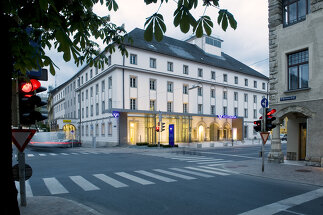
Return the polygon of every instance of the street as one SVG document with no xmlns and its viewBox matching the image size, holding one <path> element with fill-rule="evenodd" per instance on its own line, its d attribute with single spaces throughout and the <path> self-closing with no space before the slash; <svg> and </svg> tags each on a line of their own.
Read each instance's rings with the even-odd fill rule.
<svg viewBox="0 0 323 215">
<path fill-rule="evenodd" d="M 320 187 L 316 186 L 271 179 L 241 174 L 230 168 L 224 168 L 224 164 L 233 164 L 239 161 L 259 159 L 260 145 L 255 146 L 202 149 L 175 148 L 167 151 L 161 149 L 135 148 L 139 150 L 130 150 L 123 148 L 114 151 L 85 148 L 75 148 L 27 149 L 25 151 L 26 161 L 33 169 L 33 174 L 26 184 L 27 197 L 36 196 L 57 196 L 73 200 L 89 207 L 103 214 L 239 214 L 259 208 L 258 212 L 267 209 L 262 207 L 290 198 L 294 201 L 294 198 L 307 198 L 306 193 L 320 189 Z M 291 206 L 281 211 L 273 214 L 321 214 L 323 210 L 323 196 L 318 196 Z M 270 151 L 270 146 L 266 146 L 266 151 Z M 283 144 L 283 151 L 287 146 Z"/>
</svg>

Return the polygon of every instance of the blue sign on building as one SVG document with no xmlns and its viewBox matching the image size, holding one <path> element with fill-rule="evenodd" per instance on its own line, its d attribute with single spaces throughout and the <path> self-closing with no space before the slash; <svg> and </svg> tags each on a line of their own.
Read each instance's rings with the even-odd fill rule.
<svg viewBox="0 0 323 215">
<path fill-rule="evenodd" d="M 174 146 L 174 124 L 169 124 L 169 144 L 170 146 Z"/>
</svg>

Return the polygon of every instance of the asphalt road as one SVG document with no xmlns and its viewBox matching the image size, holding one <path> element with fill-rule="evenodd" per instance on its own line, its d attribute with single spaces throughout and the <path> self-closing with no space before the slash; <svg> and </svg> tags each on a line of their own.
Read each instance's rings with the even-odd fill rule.
<svg viewBox="0 0 323 215">
<path fill-rule="evenodd" d="M 260 146 L 239 147 L 208 149 L 179 149 L 175 152 L 165 153 L 160 153 L 156 150 L 148 152 L 144 151 L 137 153 L 110 153 L 87 151 L 80 152 L 76 149 L 57 149 L 35 150 L 25 149 L 26 161 L 33 169 L 33 175 L 27 183 L 27 196 L 54 195 L 74 200 L 90 207 L 104 214 L 231 214 L 238 214 L 318 189 L 318 187 L 314 186 L 249 176 L 222 169 L 221 164 L 229 162 L 251 159 L 259 159 Z M 322 197 L 293 207 L 289 210 L 277 214 L 320 214 L 323 210 Z M 269 152 L 269 146 L 266 146 L 266 151 Z M 282 145 L 284 151 L 286 146 Z"/>
</svg>

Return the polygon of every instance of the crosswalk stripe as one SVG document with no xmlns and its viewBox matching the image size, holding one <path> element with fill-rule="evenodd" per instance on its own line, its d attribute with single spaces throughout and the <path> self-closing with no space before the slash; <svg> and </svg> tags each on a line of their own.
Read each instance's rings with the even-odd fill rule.
<svg viewBox="0 0 323 215">
<path fill-rule="evenodd" d="M 214 159 L 202 159 L 204 160 L 200 159 L 202 160 L 191 160 L 186 162 L 197 162 L 195 163 L 200 162 L 213 161 L 218 161 Z"/>
<path fill-rule="evenodd" d="M 169 169 L 173 170 L 186 173 L 194 175 L 203 177 L 208 178 L 214 177 L 214 176 L 202 173 L 192 171 L 188 170 L 181 169 L 177 168 L 171 168 Z"/>
<path fill-rule="evenodd" d="M 230 162 L 232 161 L 227 161 L 221 160 L 223 161 L 212 161 L 197 163 L 198 164 L 202 165 L 205 164 L 220 164 Z"/>
<path fill-rule="evenodd" d="M 56 178 L 52 177 L 53 178 L 43 178 L 43 180 L 46 186 L 50 193 L 54 195 L 54 194 L 58 194 L 69 193 L 66 189 Z"/>
<path fill-rule="evenodd" d="M 106 174 L 94 174 L 93 176 L 112 186 L 116 188 L 124 187 L 128 187 L 129 186 L 125 184 L 114 179 L 110 177 L 105 175 Z"/>
<path fill-rule="evenodd" d="M 233 161 L 231 160 L 227 160 L 229 161 L 223 161 L 222 163 L 214 164 L 210 164 L 207 166 L 219 166 L 224 164 L 225 163 L 229 163 Z"/>
<path fill-rule="evenodd" d="M 160 169 L 154 169 L 154 171 L 155 171 L 169 175 L 177 177 L 188 180 L 196 179 L 196 178 L 189 176 L 176 173 Z"/>
<path fill-rule="evenodd" d="M 211 173 L 224 176 L 230 175 L 229 174 L 221 172 L 219 172 L 212 170 L 202 169 L 194 167 L 185 167 L 185 168 L 199 171 L 204 172 Z"/>
<path fill-rule="evenodd" d="M 69 153 L 75 155 L 80 155 L 78 153 L 72 152 L 73 153 Z"/>
<path fill-rule="evenodd" d="M 27 154 L 27 157 L 34 157 L 34 154 Z"/>
<path fill-rule="evenodd" d="M 200 167 L 210 169 L 212 170 L 226 172 L 227 173 L 238 174 L 238 173 L 233 171 L 219 168 L 212 167 L 206 166 L 198 166 Z"/>
<path fill-rule="evenodd" d="M 100 190 L 100 188 L 99 188 L 81 176 L 69 176 L 72 181 L 73 181 L 85 191 Z"/>
<path fill-rule="evenodd" d="M 169 178 L 156 174 L 148 172 L 143 170 L 138 170 L 140 171 L 134 171 L 136 172 L 144 175 L 150 177 L 166 182 L 175 182 L 176 180 Z"/>
<path fill-rule="evenodd" d="M 49 153 L 50 155 L 54 156 L 58 155 L 55 153 Z"/>
<path fill-rule="evenodd" d="M 46 154 L 40 153 L 39 156 L 48 156 Z"/>
<path fill-rule="evenodd" d="M 66 153 L 59 153 L 62 155 L 69 155 Z"/>
<path fill-rule="evenodd" d="M 138 183 L 144 185 L 154 184 L 154 182 L 149 181 L 138 177 L 124 172 L 118 172 L 114 173 L 122 177 L 126 178 L 130 180 Z"/>
<path fill-rule="evenodd" d="M 26 197 L 33 197 L 33 193 L 28 179 L 26 182 L 25 180 L 25 185 Z M 19 198 L 20 196 L 20 183 L 17 181 L 15 181 L 15 184 L 18 192 Z"/>
</svg>

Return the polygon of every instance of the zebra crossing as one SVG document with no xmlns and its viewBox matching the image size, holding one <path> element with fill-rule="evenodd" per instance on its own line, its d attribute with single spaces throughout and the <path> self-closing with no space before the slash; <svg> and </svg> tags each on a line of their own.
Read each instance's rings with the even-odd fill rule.
<svg viewBox="0 0 323 215">
<path fill-rule="evenodd" d="M 232 162 L 232 160 L 217 159 L 215 158 L 205 156 L 197 155 L 182 155 L 171 153 L 142 153 L 142 155 L 153 156 L 169 159 L 177 160 L 185 162 L 192 164 L 203 165 L 215 166 L 219 166 L 226 163 Z"/>
<path fill-rule="evenodd" d="M 160 183 L 174 183 L 179 182 L 182 180 L 196 180 L 202 178 L 209 178 L 226 176 L 236 174 L 238 173 L 225 169 L 207 166 L 185 166 L 187 167 L 161 169 L 141 170 L 137 170 L 126 172 L 117 172 L 106 174 L 101 173 L 83 176 L 79 175 L 68 176 L 59 178 L 53 177 L 48 177 L 39 179 L 33 183 L 33 179 L 32 178 L 26 181 L 26 196 L 31 197 L 34 195 L 33 186 L 36 186 L 37 195 L 53 195 L 66 194 L 71 192 L 75 192 L 75 189 L 69 188 L 71 182 L 81 189 L 80 190 L 85 192 L 102 190 L 110 187 L 113 189 L 122 189 L 133 186 L 136 184 L 144 186 L 154 185 Z M 46 190 L 39 190 L 40 182 L 43 184 L 40 187 L 46 187 Z M 19 190 L 19 182 L 16 182 L 17 189 Z M 102 184 L 103 181 L 104 187 Z"/>
</svg>

